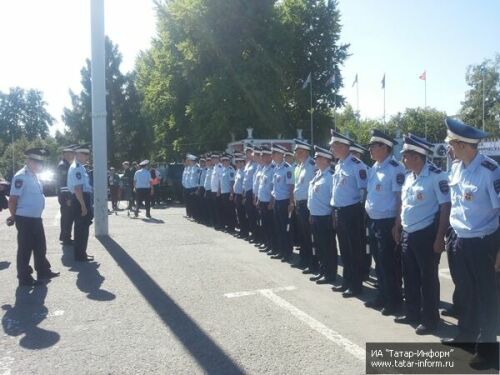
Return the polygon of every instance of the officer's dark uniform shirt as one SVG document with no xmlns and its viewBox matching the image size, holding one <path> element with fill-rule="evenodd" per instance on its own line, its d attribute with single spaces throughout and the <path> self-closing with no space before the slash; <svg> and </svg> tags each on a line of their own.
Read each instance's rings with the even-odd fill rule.
<svg viewBox="0 0 500 375">
<path fill-rule="evenodd" d="M 68 171 L 70 167 L 70 163 L 65 159 L 60 161 L 57 167 L 57 184 L 58 192 L 68 192 L 67 185 L 67 179 Z"/>
</svg>

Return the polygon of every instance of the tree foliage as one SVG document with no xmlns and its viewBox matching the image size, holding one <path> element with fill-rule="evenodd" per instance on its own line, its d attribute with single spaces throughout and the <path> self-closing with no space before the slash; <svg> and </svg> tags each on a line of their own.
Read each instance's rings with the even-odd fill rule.
<svg viewBox="0 0 500 375">
<path fill-rule="evenodd" d="M 499 137 L 500 135 L 500 54 L 497 54 L 493 60 L 487 59 L 478 65 L 470 65 L 467 69 L 465 80 L 470 88 L 465 94 L 465 99 L 462 103 L 462 107 L 460 111 L 460 115 L 464 121 L 482 129 L 483 109 L 483 90 L 484 92 L 484 110 L 485 130 Z"/>
<path fill-rule="evenodd" d="M 252 127 L 258 137 L 294 136 L 296 128 L 309 129 L 309 90 L 301 90 L 303 81 L 310 71 L 313 76 L 316 132 L 326 134 L 331 122 L 331 107 L 342 104 L 344 99 L 333 91 L 343 86 L 339 67 L 347 56 L 347 46 L 339 45 L 340 21 L 336 1 L 288 0 L 279 1 L 271 0 L 248 1 L 244 0 L 172 0 L 157 2 L 158 34 L 149 50 L 144 52 L 137 61 L 137 86 L 144 100 L 143 111 L 154 130 L 157 155 L 170 156 L 188 149 L 195 152 L 224 147 L 231 139 L 231 133 L 238 138 L 245 136 L 245 128 Z M 334 87 L 326 87 L 325 83 L 334 72 L 336 78 Z"/>
<path fill-rule="evenodd" d="M 118 165 L 123 161 L 130 158 L 139 159 L 150 154 L 150 150 L 148 146 L 151 138 L 151 133 L 145 123 L 141 114 L 141 99 L 135 85 L 135 78 L 134 73 L 126 75 L 121 73 L 120 68 L 122 57 L 117 46 L 107 37 L 105 43 L 106 102 L 107 110 L 106 124 L 107 130 L 108 160 L 114 165 Z M 69 130 L 69 134 L 65 137 L 66 141 L 83 143 L 92 141 L 92 112 L 91 103 L 92 99 L 91 86 L 91 63 L 88 59 L 85 66 L 81 71 L 81 81 L 82 89 L 80 93 L 76 94 L 70 91 L 72 107 L 64 109 L 63 120 Z"/>
</svg>

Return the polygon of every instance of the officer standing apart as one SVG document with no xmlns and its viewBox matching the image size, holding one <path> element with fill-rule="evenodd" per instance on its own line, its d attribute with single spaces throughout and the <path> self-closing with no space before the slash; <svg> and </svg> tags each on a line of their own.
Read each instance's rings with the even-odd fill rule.
<svg viewBox="0 0 500 375">
<path fill-rule="evenodd" d="M 488 134 L 452 118 L 447 118 L 445 122 L 447 127 L 447 141 L 452 148 L 455 156 L 458 161 L 452 165 L 449 180 L 451 196 L 451 206 L 450 223 L 457 235 L 455 245 L 457 274 L 461 276 L 457 280 L 465 302 L 459 321 L 459 335 L 452 339 L 444 339 L 443 342 L 449 344 L 457 344 L 465 342 L 476 342 L 475 354 L 470 363 L 472 367 L 479 369 L 493 365 L 498 366 L 498 347 L 491 343 L 496 343 L 499 314 L 495 269 L 500 271 L 499 228 L 500 202 L 500 169 L 494 160 L 478 152 L 478 145 L 481 139 L 486 138 Z"/>
<path fill-rule="evenodd" d="M 340 252 L 343 263 L 343 282 L 341 286 L 334 287 L 333 291 L 341 291 L 346 298 L 352 297 L 362 293 L 362 277 L 365 253 L 361 236 L 364 220 L 362 202 L 366 194 L 367 180 L 366 166 L 361 161 L 350 154 L 350 147 L 353 142 L 348 138 L 332 130 L 331 144 L 335 156 L 338 160 L 333 177 L 331 206 L 333 207 L 333 225 L 338 237 Z"/>
<path fill-rule="evenodd" d="M 433 151 L 426 144 L 419 142 L 410 135 L 405 137 L 402 153 L 405 166 L 410 171 L 406 176 L 402 191 L 402 204 L 401 215 L 396 221 L 395 241 L 402 244 L 403 277 L 404 281 L 406 316 L 395 318 L 396 323 L 417 324 L 416 333 L 420 335 L 432 333 L 437 327 L 439 319 L 440 286 L 438 272 L 439 262 L 441 253 L 444 249 L 444 238 L 449 225 L 450 199 L 448 177 L 444 172 L 427 162 L 427 155 Z M 399 235 L 402 227 L 402 236 Z"/>
<path fill-rule="evenodd" d="M 309 279 L 315 281 L 319 284 L 324 284 L 335 280 L 337 271 L 335 262 L 336 254 L 331 254 L 333 246 L 332 242 L 334 239 L 332 229 L 332 210 L 330 205 L 332 189 L 332 171 L 330 166 L 334 156 L 328 150 L 315 146 L 315 162 L 317 170 L 315 177 L 310 181 L 308 192 L 308 208 L 310 212 L 310 222 L 313 241 L 313 254 L 318 256 L 320 263 L 319 275 Z"/>
<path fill-rule="evenodd" d="M 293 171 L 290 165 L 283 160 L 287 149 L 279 145 L 274 145 L 272 149 L 273 153 L 273 159 L 275 164 L 274 173 L 272 179 L 272 203 L 274 214 L 274 234 L 277 240 L 278 252 L 273 258 L 276 259 L 282 259 L 283 263 L 289 261 L 292 255 L 292 245 L 290 229 L 290 217 L 294 209 L 294 203 L 295 201 L 293 196 L 294 184 Z"/>
<path fill-rule="evenodd" d="M 75 224 L 74 233 L 74 255 L 76 261 L 91 261 L 95 258 L 87 254 L 87 248 L 89 233 L 89 226 L 91 225 L 93 217 L 93 209 L 91 199 L 91 195 L 93 191 L 90 182 L 85 166 L 89 162 L 90 152 L 89 145 L 82 145 L 75 148 L 75 159 L 68 171 L 68 177 L 67 186 L 72 195 L 72 200 L 71 204 L 73 209 L 73 215 Z"/>
<path fill-rule="evenodd" d="M 304 141 L 295 139 L 295 157 L 298 162 L 294 172 L 295 176 L 294 194 L 295 204 L 295 209 L 297 221 L 297 229 L 299 237 L 300 249 L 300 257 L 299 268 L 305 268 L 303 272 L 305 274 L 317 273 L 318 265 L 317 257 L 312 255 L 312 250 L 311 233 L 309 219 L 310 214 L 307 205 L 309 184 L 315 175 L 315 163 L 309 154 L 313 146 Z"/>
<path fill-rule="evenodd" d="M 376 264 L 376 271 L 378 282 L 378 295 L 376 299 L 365 303 L 365 307 L 382 308 L 382 315 L 393 315 L 402 304 L 401 283 L 401 269 L 400 258 L 397 252 L 393 234 L 396 218 L 400 216 L 401 204 L 401 191 L 405 176 L 405 168 L 391 156 L 393 147 L 397 144 L 395 140 L 375 128 L 371 135 L 369 147 L 371 157 L 375 162 L 369 171 L 367 196 L 365 206 L 366 211 L 370 219 L 371 233 L 374 237 L 373 242 L 374 246 L 373 253 Z"/>
<path fill-rule="evenodd" d="M 44 148 L 35 148 L 25 151 L 26 165 L 15 174 L 13 178 L 10 192 L 9 205 L 10 217 L 6 220 L 9 227 L 15 223 L 18 232 L 17 239 L 18 244 L 17 257 L 17 275 L 19 282 L 19 286 L 32 286 L 39 285 L 41 281 L 45 281 L 60 275 L 51 271 L 51 266 L 46 257 L 46 241 L 43 224 L 41 217 L 45 206 L 45 199 L 41 182 L 37 178 L 36 174 L 41 172 L 44 160 L 50 153 Z M 33 253 L 38 282 L 31 275 L 33 271 L 29 264 L 32 252 Z"/>
<path fill-rule="evenodd" d="M 73 245 L 72 234 L 73 220 L 73 216 L 71 204 L 71 194 L 67 187 L 67 177 L 69 168 L 74 160 L 74 145 L 72 145 L 64 148 L 62 152 L 62 158 L 57 167 L 57 185 L 58 200 L 60 207 L 60 215 L 61 213 L 60 223 L 61 229 L 59 239 L 63 245 Z"/>
<path fill-rule="evenodd" d="M 145 203 L 146 215 L 147 218 L 151 218 L 150 211 L 150 207 L 151 197 L 153 193 L 152 190 L 152 186 L 151 175 L 147 168 L 148 163 L 149 165 L 149 160 L 143 160 L 139 165 L 140 169 L 135 173 L 134 178 L 134 190 L 136 194 L 136 209 L 134 215 L 138 218 L 139 208 L 143 201 Z"/>
</svg>

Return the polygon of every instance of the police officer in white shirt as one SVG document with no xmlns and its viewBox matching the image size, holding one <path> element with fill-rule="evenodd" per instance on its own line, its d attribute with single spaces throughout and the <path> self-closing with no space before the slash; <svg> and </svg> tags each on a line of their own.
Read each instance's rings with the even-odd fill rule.
<svg viewBox="0 0 500 375">
<path fill-rule="evenodd" d="M 10 216 L 7 220 L 8 225 L 15 224 L 18 232 L 17 269 L 17 275 L 19 282 L 19 286 L 31 286 L 38 285 L 41 281 L 50 279 L 60 274 L 51 271 L 51 266 L 46 257 L 46 240 L 41 216 L 45 206 L 45 199 L 41 182 L 37 178 L 36 174 L 41 172 L 43 165 L 44 158 L 49 155 L 48 151 L 42 148 L 35 148 L 25 151 L 26 165 L 14 175 L 11 187 L 9 203 Z M 29 264 L 32 251 L 34 256 L 34 263 L 38 278 L 38 283 L 31 275 L 33 271 Z"/>
<path fill-rule="evenodd" d="M 90 184 L 89 176 L 84 166 L 89 162 L 90 152 L 90 145 L 82 145 L 75 148 L 75 159 L 68 171 L 68 177 L 67 186 L 72 195 L 72 204 L 75 223 L 74 228 L 74 252 L 75 260 L 84 262 L 91 261 L 95 258 L 87 254 L 87 248 L 89 233 L 89 226 L 91 225 L 93 217 L 93 209 L 91 199 L 91 195 L 93 190 Z"/>
<path fill-rule="evenodd" d="M 147 168 L 148 163 L 149 165 L 149 160 L 143 160 L 139 165 L 140 169 L 135 173 L 134 178 L 134 190 L 136 193 L 136 204 L 135 217 L 138 217 L 139 208 L 143 201 L 145 203 L 146 215 L 147 218 L 151 218 L 150 211 L 151 197 L 153 193 L 152 190 L 152 184 L 151 175 Z"/>
</svg>

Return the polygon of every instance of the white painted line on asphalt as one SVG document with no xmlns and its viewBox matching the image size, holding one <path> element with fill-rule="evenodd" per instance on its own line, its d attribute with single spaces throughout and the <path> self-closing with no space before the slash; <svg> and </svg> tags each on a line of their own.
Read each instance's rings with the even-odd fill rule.
<svg viewBox="0 0 500 375">
<path fill-rule="evenodd" d="M 275 294 L 277 293 L 275 292 L 296 290 L 296 287 L 292 286 L 277 288 L 269 289 L 262 289 L 251 291 L 247 291 L 223 294 L 226 298 L 234 298 L 260 294 L 268 299 L 278 306 L 292 314 L 293 316 L 307 325 L 312 329 L 324 336 L 331 341 L 338 345 L 358 359 L 364 362 L 366 354 L 365 350 L 359 346 L 343 336 L 339 333 L 331 329 L 287 301 Z"/>
<path fill-rule="evenodd" d="M 439 276 L 446 278 L 450 280 L 452 280 L 451 274 L 449 268 L 442 268 L 444 269 L 439 269 Z"/>
<path fill-rule="evenodd" d="M 247 296 L 260 294 L 263 291 L 271 291 L 276 292 L 287 291 L 291 291 L 296 289 L 296 287 L 292 286 L 288 286 L 286 287 L 282 287 L 270 289 L 262 289 L 251 291 L 247 291 L 230 293 L 224 294 L 225 297 L 230 298 L 234 298 Z"/>
<path fill-rule="evenodd" d="M 290 312 L 295 317 L 306 324 L 312 329 L 324 336 L 331 341 L 340 346 L 359 360 L 364 361 L 366 355 L 364 349 L 343 336 L 339 333 L 329 328 L 320 322 L 310 316 L 287 301 L 277 295 L 271 290 L 261 290 L 260 293 L 278 306 Z"/>
</svg>

